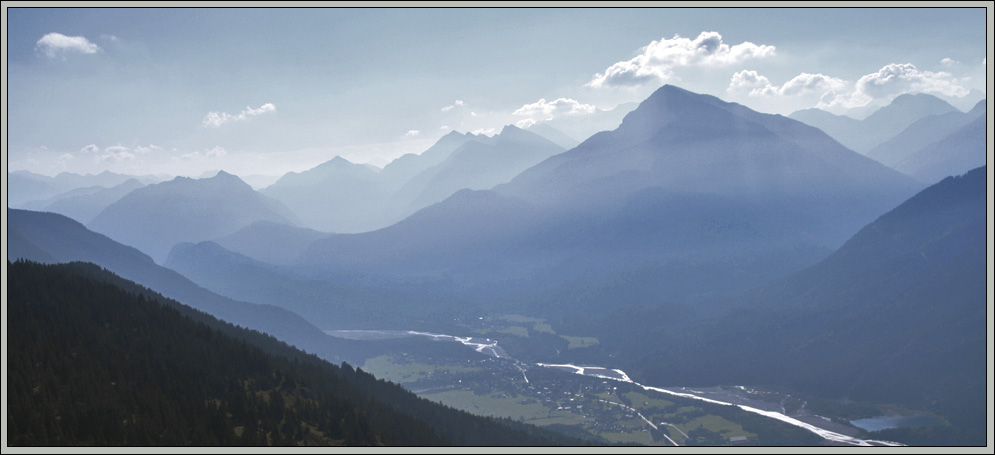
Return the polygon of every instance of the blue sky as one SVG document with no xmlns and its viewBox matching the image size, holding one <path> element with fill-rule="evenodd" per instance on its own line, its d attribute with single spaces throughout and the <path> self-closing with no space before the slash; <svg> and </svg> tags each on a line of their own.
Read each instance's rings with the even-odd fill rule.
<svg viewBox="0 0 995 455">
<path fill-rule="evenodd" d="M 906 91 L 936 94 L 965 110 L 984 97 L 987 32 L 985 8 L 914 9 L 796 9 L 772 8 L 420 9 L 125 9 L 10 8 L 6 10 L 8 168 L 53 175 L 59 172 L 199 175 L 219 168 L 242 175 L 298 172 L 340 155 L 354 162 L 382 165 L 404 153 L 421 153 L 449 130 L 493 134 L 509 123 L 523 126 L 556 118 L 569 120 L 642 99 L 666 82 L 766 112 L 788 114 L 798 109 L 821 107 L 836 113 L 864 113 Z"/>
</svg>

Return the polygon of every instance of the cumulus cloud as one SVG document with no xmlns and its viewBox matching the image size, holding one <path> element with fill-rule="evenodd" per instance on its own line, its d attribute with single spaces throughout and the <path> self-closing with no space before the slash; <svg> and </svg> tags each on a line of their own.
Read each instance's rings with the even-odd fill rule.
<svg viewBox="0 0 995 455">
<path fill-rule="evenodd" d="M 731 65 L 753 59 L 769 57 L 775 55 L 775 46 L 759 45 L 749 42 L 732 45 L 723 42 L 722 37 L 717 31 L 701 32 L 696 39 L 683 38 L 676 34 L 674 38 L 655 41 L 642 48 L 640 54 L 630 60 L 617 62 L 606 69 L 604 73 L 599 73 L 586 85 L 594 87 L 617 86 L 631 86 L 653 81 L 666 81 L 673 78 L 675 69 L 683 67 L 711 67 Z"/>
<path fill-rule="evenodd" d="M 597 110 L 594 105 L 584 104 L 569 98 L 559 98 L 553 101 L 548 101 L 541 99 L 534 103 L 524 105 L 520 108 L 514 111 L 513 115 L 527 117 L 515 123 L 519 128 L 526 128 L 535 124 L 541 121 L 547 121 L 557 117 L 566 116 L 584 115 L 593 113 Z"/>
<path fill-rule="evenodd" d="M 581 103 L 575 100 L 567 98 L 559 98 L 548 103 L 545 99 L 540 99 L 538 102 L 524 105 L 512 113 L 515 115 L 524 116 L 539 120 L 549 120 L 562 115 L 578 115 L 589 114 L 595 112 L 595 106 Z"/>
<path fill-rule="evenodd" d="M 98 153 L 100 150 L 100 148 L 94 144 L 90 144 L 80 149 L 81 154 L 82 153 Z"/>
<path fill-rule="evenodd" d="M 934 93 L 954 97 L 966 96 L 969 92 L 951 73 L 923 71 L 918 69 L 911 63 L 898 64 L 894 63 L 885 66 L 876 72 L 864 75 L 855 83 L 852 91 L 838 94 L 821 102 L 819 108 L 851 108 L 865 106 L 878 100 L 889 100 L 903 93 Z"/>
<path fill-rule="evenodd" d="M 959 62 L 953 59 L 949 58 L 944 58 L 941 60 L 941 64 L 948 67 L 951 67 L 959 63 Z"/>
<path fill-rule="evenodd" d="M 206 127 L 218 128 L 228 123 L 238 121 L 243 121 L 255 116 L 261 115 L 270 112 L 274 112 L 276 109 L 272 103 L 267 103 L 255 109 L 248 107 L 237 114 L 231 114 L 223 112 L 209 112 L 204 118 L 202 123 Z"/>
<path fill-rule="evenodd" d="M 798 96 L 814 93 L 837 92 L 846 88 L 847 82 L 841 79 L 821 74 L 802 73 L 779 86 L 772 84 L 768 78 L 752 70 L 743 70 L 736 73 L 732 76 L 727 92 L 741 92 L 748 91 L 749 96 Z"/>
<path fill-rule="evenodd" d="M 53 32 L 45 35 L 37 41 L 35 49 L 43 55 L 49 58 L 54 58 L 58 56 L 65 56 L 73 53 L 92 54 L 97 52 L 101 49 L 97 45 L 92 43 L 82 36 L 68 36 L 58 33 Z"/>
<path fill-rule="evenodd" d="M 407 136 L 412 137 L 417 136 L 421 133 L 420 132 L 419 130 L 410 130 L 404 135 Z"/>
<path fill-rule="evenodd" d="M 478 135 L 493 136 L 498 133 L 498 129 L 494 128 L 480 128 L 472 131 L 471 130 L 471 134 Z"/>
</svg>

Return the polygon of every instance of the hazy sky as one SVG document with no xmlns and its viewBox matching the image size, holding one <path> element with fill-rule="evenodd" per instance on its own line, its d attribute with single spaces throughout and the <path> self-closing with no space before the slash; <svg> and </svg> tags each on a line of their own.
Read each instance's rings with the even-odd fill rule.
<svg viewBox="0 0 995 455">
<path fill-rule="evenodd" d="M 307 169 L 338 155 L 355 162 L 382 165 L 404 153 L 420 153 L 449 131 L 494 133 L 507 124 L 525 125 L 559 117 L 580 117 L 627 102 L 640 101 L 665 82 L 746 105 L 759 111 L 784 114 L 817 106 L 839 113 L 879 105 L 904 92 L 925 92 L 943 96 L 964 111 L 984 96 L 987 34 L 985 8 L 915 9 L 680 9 L 664 8 L 608 9 L 124 9 L 8 8 L 6 12 L 8 170 L 26 169 L 51 176 L 59 172 L 199 175 L 210 170 L 223 169 L 241 175 L 282 173 Z"/>
</svg>

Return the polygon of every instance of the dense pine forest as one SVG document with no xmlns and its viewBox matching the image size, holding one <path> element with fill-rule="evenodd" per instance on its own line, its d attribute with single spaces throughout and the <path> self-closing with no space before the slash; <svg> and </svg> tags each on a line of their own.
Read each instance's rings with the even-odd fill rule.
<svg viewBox="0 0 995 455">
<path fill-rule="evenodd" d="M 8 378 L 8 443 L 12 446 L 207 446 L 308 445 L 382 446 L 497 445 L 575 445 L 583 442 L 516 422 L 474 416 L 424 400 L 407 391 L 346 364 L 332 365 L 263 334 L 227 324 L 120 278 L 89 263 L 49 265 L 20 261 L 8 264 Z"/>
</svg>

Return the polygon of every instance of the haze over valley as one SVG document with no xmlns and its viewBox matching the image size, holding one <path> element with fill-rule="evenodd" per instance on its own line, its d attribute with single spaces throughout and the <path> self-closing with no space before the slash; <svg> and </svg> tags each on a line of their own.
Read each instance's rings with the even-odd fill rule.
<svg viewBox="0 0 995 455">
<path fill-rule="evenodd" d="M 75 25 L 69 9 L 8 8 L 11 100 L 6 189 L 8 325 L 21 327 L 9 349 L 11 445 L 392 445 L 396 446 L 585 445 L 991 446 L 989 175 L 987 7 L 948 9 L 427 9 L 273 10 L 271 26 L 247 36 L 264 18 L 260 10 L 111 10 L 81 9 L 88 25 Z M 88 89 L 57 110 L 52 98 L 73 89 L 60 71 L 76 74 Z M 596 24 L 627 30 L 599 41 L 575 28 Z M 164 29 L 180 24 L 206 34 L 202 47 Z M 246 26 L 223 38 L 210 25 L 236 19 Z M 166 355 L 169 345 L 226 363 Z M 59 389 L 91 400 L 74 413 Z M 203 372 L 205 380 L 172 379 L 167 370 Z M 251 44 L 272 66 L 232 51 Z M 181 68 L 188 62 L 219 78 L 211 82 Z M 139 104 L 142 96 L 163 101 L 154 116 Z M 938 38 L 905 41 L 909 26 Z M 963 45 L 944 45 L 950 29 L 964 33 Z M 824 25 L 817 12 L 848 26 L 848 33 Z M 371 52 L 385 58 L 377 69 L 360 65 Z M 35 303 L 70 317 L 46 318 Z M 76 373 L 83 379 L 71 387 L 59 379 Z M 342 44 L 347 32 L 369 38 Z"/>
</svg>

